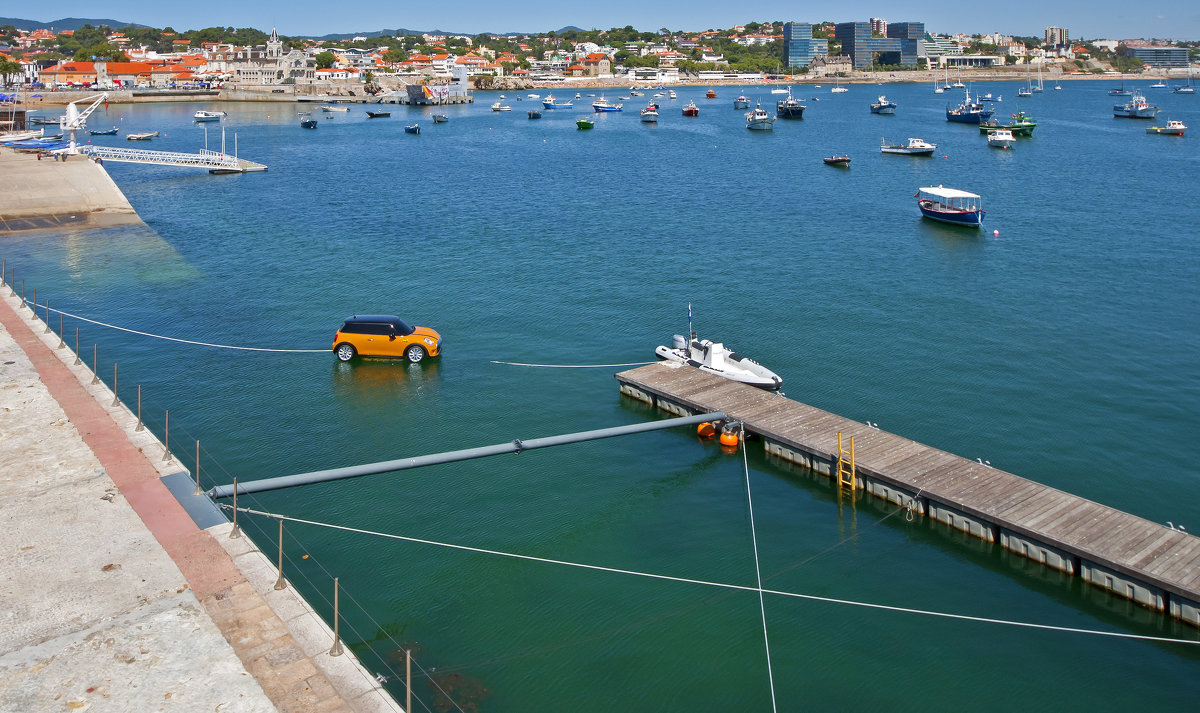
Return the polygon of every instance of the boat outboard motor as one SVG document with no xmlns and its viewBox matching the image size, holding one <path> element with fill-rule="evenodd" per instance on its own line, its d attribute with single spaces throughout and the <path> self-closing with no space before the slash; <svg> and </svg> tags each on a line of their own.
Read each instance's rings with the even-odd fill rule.
<svg viewBox="0 0 1200 713">
<path fill-rule="evenodd" d="M 687 346 L 687 341 L 684 336 L 676 334 L 673 337 L 673 349 L 684 351 L 686 354 Z"/>
</svg>

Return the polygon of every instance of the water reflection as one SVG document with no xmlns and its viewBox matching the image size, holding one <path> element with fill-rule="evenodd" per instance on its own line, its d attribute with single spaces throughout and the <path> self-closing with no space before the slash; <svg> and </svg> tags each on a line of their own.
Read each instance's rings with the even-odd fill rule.
<svg viewBox="0 0 1200 713">
<path fill-rule="evenodd" d="M 414 364 L 401 360 L 373 360 L 357 359 L 351 362 L 333 361 L 331 382 L 336 399 L 368 412 L 377 407 L 388 405 L 399 399 L 409 400 L 435 394 L 440 381 L 439 376 L 440 365 L 436 359 L 426 360 L 419 364 Z"/>
</svg>

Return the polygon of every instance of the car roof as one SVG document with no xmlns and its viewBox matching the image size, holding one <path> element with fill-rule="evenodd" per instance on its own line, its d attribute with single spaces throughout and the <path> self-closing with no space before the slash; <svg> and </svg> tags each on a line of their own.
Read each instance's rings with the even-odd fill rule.
<svg viewBox="0 0 1200 713">
<path fill-rule="evenodd" d="M 345 319 L 345 323 L 375 323 L 379 322 L 397 324 L 405 324 L 398 316 L 390 315 L 354 315 Z"/>
</svg>

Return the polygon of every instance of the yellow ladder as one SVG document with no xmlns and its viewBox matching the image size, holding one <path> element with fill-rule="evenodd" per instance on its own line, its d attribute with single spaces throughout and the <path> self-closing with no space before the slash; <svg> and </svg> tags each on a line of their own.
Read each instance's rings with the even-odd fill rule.
<svg viewBox="0 0 1200 713">
<path fill-rule="evenodd" d="M 854 437 L 849 437 L 849 450 L 843 449 L 843 442 L 842 433 L 838 431 L 838 454 L 837 473 L 838 483 L 840 487 L 847 487 L 853 490 L 856 486 L 855 473 Z"/>
</svg>

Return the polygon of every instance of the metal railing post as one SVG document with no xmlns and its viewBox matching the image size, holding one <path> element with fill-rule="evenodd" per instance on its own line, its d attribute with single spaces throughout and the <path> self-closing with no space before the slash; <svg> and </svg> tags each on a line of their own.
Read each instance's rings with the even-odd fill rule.
<svg viewBox="0 0 1200 713">
<path fill-rule="evenodd" d="M 287 583 L 282 571 L 283 559 L 283 527 L 284 523 L 281 518 L 278 523 L 279 527 L 278 544 L 278 560 L 277 565 L 278 577 L 274 587 L 275 590 L 281 590 L 287 588 Z"/>
<path fill-rule="evenodd" d="M 21 302 L 21 308 L 23 309 L 27 307 L 25 296 L 24 278 L 21 281 L 21 292 L 20 296 Z"/>
<path fill-rule="evenodd" d="M 230 539 L 236 539 L 240 537 L 240 532 L 237 520 L 238 509 L 237 508 L 237 477 L 235 476 L 233 480 L 234 491 L 233 494 L 233 527 L 230 533 Z"/>
<path fill-rule="evenodd" d="M 47 299 L 45 303 L 45 315 L 44 319 L 45 327 L 44 334 L 49 334 L 53 332 L 50 326 L 49 318 L 50 312 Z"/>
<path fill-rule="evenodd" d="M 411 654 L 411 649 L 406 649 L 406 707 L 405 709 L 406 713 L 412 711 L 411 703 L 412 693 L 411 664 L 412 659 Z"/>
<path fill-rule="evenodd" d="M 164 411 L 164 451 L 163 460 L 164 462 L 172 460 L 169 448 L 169 410 Z"/>
<path fill-rule="evenodd" d="M 93 379 L 90 383 L 93 385 L 100 384 L 100 379 L 97 371 L 98 365 L 98 345 L 94 344 L 93 363 Z"/>
<path fill-rule="evenodd" d="M 204 495 L 200 485 L 200 442 L 196 439 L 195 470 L 195 489 L 193 495 L 195 496 Z"/>
<path fill-rule="evenodd" d="M 114 363 L 114 375 L 113 388 L 114 398 L 111 406 L 117 407 L 121 404 L 118 393 L 118 367 L 116 363 Z"/>
<path fill-rule="evenodd" d="M 60 326 L 59 330 L 60 342 L 57 348 L 58 349 L 64 348 L 66 346 L 63 337 L 63 316 L 61 312 L 59 312 L 60 316 Z"/>
<path fill-rule="evenodd" d="M 329 654 L 331 656 L 339 656 L 343 654 L 343 650 L 339 634 L 339 578 L 335 577 L 334 580 L 334 642 Z"/>
<path fill-rule="evenodd" d="M 32 314 L 32 318 L 36 320 L 37 315 L 36 314 L 36 288 L 32 292 L 32 302 L 34 306 L 30 309 Z"/>
<path fill-rule="evenodd" d="M 73 365 L 78 365 L 82 364 L 79 354 L 79 329 L 80 328 L 76 327 L 75 334 L 75 346 L 74 350 L 76 357 Z"/>
<path fill-rule="evenodd" d="M 141 413 L 141 394 L 142 388 L 140 383 L 137 388 L 137 416 L 138 422 L 135 431 L 139 432 L 144 430 Z"/>
</svg>

